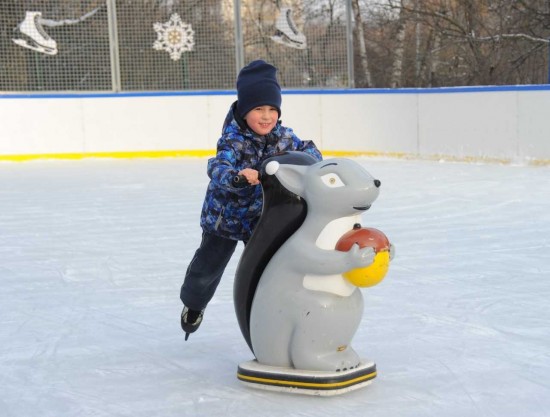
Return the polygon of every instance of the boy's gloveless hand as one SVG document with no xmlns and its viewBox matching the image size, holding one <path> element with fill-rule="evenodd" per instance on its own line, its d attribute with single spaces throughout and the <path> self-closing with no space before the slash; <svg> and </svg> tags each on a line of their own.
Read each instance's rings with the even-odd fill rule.
<svg viewBox="0 0 550 417">
<path fill-rule="evenodd" d="M 257 185 L 260 183 L 259 180 L 259 172 L 256 170 L 250 168 L 246 168 L 237 173 L 239 174 L 237 175 L 243 175 L 247 180 L 250 185 Z"/>
</svg>

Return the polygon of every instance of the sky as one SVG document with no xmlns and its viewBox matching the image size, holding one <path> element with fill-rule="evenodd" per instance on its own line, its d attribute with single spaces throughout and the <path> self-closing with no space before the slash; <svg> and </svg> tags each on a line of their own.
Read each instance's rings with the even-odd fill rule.
<svg viewBox="0 0 550 417">
<path fill-rule="evenodd" d="M 7 417 L 122 416 L 364 416 L 382 417 L 547 416 L 550 408 L 550 200 L 550 167 L 369 158 L 356 160 L 382 183 L 378 199 L 363 217 L 362 224 L 383 230 L 397 250 L 386 278 L 375 287 L 361 289 L 365 305 L 363 318 L 351 344 L 361 357 L 375 362 L 379 373 L 370 386 L 331 398 L 264 391 L 245 386 L 236 379 L 237 364 L 254 359 L 239 330 L 233 306 L 233 277 L 243 247 L 240 243 L 207 310 L 201 328 L 186 341 L 178 323 L 181 310 L 179 291 L 188 263 L 200 241 L 199 215 L 207 183 L 206 159 L 161 159 L 6 162 L 0 164 L 0 415 Z"/>
</svg>

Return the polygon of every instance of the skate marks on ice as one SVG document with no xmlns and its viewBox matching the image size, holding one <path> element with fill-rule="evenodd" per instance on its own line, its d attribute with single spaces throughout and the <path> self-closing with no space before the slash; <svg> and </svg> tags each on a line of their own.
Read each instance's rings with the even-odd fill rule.
<svg viewBox="0 0 550 417">
<path fill-rule="evenodd" d="M 82 22 L 96 14 L 104 6 L 100 6 L 78 18 L 74 19 L 53 20 L 42 18 L 42 11 L 27 11 L 23 20 L 14 28 L 12 41 L 19 46 L 41 53 L 48 55 L 55 55 L 59 52 L 57 43 L 46 31 L 44 26 L 51 27 L 76 24 Z"/>
<path fill-rule="evenodd" d="M 239 331 L 232 302 L 233 277 L 239 257 L 233 257 L 200 330 L 190 345 L 179 328 L 179 288 L 188 262 L 200 237 L 198 219 L 207 181 L 204 160 L 121 160 L 56 161 L 0 164 L 0 415 L 10 416 L 38 415 L 47 417 L 98 416 L 164 417 L 245 415 L 319 417 L 339 415 L 361 417 L 367 414 L 379 417 L 545 416 L 550 408 L 550 354 L 550 312 L 548 308 L 550 265 L 550 198 L 548 194 L 549 168 L 364 159 L 360 163 L 384 179 L 384 196 L 369 210 L 368 221 L 384 230 L 398 246 L 399 255 L 392 264 L 392 278 L 365 292 L 365 313 L 353 342 L 375 358 L 380 374 L 370 388 L 323 399 L 246 389 L 235 377 L 235 365 L 250 358 L 249 350 Z"/>
<path fill-rule="evenodd" d="M 374 332 L 369 338 L 378 341 L 373 347 L 383 356 L 387 368 L 377 361 L 383 375 L 400 386 L 413 368 L 418 373 L 418 384 L 411 392 L 410 387 L 402 387 L 422 399 L 431 394 L 433 405 L 426 410 L 440 409 L 446 415 L 466 415 L 465 409 L 472 415 L 545 415 L 541 405 L 549 403 L 543 398 L 549 393 L 550 385 L 543 376 L 550 370 L 550 356 L 545 348 L 550 342 L 550 315 L 541 298 L 550 297 L 550 285 L 540 278 L 550 270 L 549 232 L 550 228 L 549 196 L 543 189 L 550 178 L 550 171 L 518 166 L 432 164 L 429 172 L 421 171 L 417 180 L 422 182 L 421 191 L 406 187 L 402 177 L 397 184 L 385 180 L 385 198 L 369 215 L 374 216 L 384 209 L 383 227 L 399 246 L 399 257 L 393 265 L 394 292 L 384 283 L 373 290 L 377 299 L 393 306 L 394 310 L 380 323 L 383 312 L 376 311 L 364 328 Z M 399 322 L 403 333 L 382 328 L 386 322 Z M 384 334 L 385 341 L 379 341 L 379 332 Z M 388 358 L 398 358 L 399 365 Z M 457 404 L 457 410 L 452 412 L 452 404 Z M 393 174 L 378 171 L 380 176 Z"/>
</svg>

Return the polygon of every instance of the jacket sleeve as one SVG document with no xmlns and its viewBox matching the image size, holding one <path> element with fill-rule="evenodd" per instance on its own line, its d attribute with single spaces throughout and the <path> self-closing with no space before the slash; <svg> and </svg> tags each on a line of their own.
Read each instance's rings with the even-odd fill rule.
<svg viewBox="0 0 550 417">
<path fill-rule="evenodd" d="M 291 134 L 294 144 L 294 146 L 297 151 L 301 151 L 309 154 L 319 161 L 323 159 L 321 152 L 318 149 L 313 141 L 309 140 L 302 141 L 293 133 L 292 129 L 289 129 L 289 133 Z"/>
<path fill-rule="evenodd" d="M 302 151 L 311 155 L 319 161 L 321 161 L 323 158 L 321 153 L 316 146 L 313 141 L 309 140 L 305 140 L 307 141 L 301 141 L 301 148 L 297 150 Z"/>
<path fill-rule="evenodd" d="M 218 145 L 216 156 L 208 160 L 207 169 L 207 173 L 212 182 L 219 186 L 228 187 L 231 183 L 234 176 L 237 175 L 237 171 L 234 167 L 236 160 L 234 150 L 227 146 L 220 147 L 221 139 Z"/>
<path fill-rule="evenodd" d="M 238 161 L 236 156 L 239 149 L 240 142 L 228 140 L 227 138 L 222 136 L 219 140 L 217 146 L 217 152 L 216 156 L 208 160 L 207 169 L 207 173 L 212 182 L 217 186 L 228 190 L 237 194 L 247 194 L 246 188 L 237 188 L 233 186 L 233 180 L 239 171 L 236 167 Z"/>
</svg>

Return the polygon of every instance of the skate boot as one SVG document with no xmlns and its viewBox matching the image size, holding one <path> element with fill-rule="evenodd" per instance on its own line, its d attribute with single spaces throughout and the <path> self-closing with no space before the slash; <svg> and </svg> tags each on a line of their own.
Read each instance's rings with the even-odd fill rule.
<svg viewBox="0 0 550 417">
<path fill-rule="evenodd" d="M 49 55 L 56 55 L 58 51 L 56 41 L 49 36 L 45 31 L 40 21 L 42 14 L 39 12 L 27 11 L 25 18 L 14 30 L 16 37 L 12 38 L 13 42 L 20 46 Z"/>
<path fill-rule="evenodd" d="M 184 306 L 183 310 L 181 314 L 181 326 L 183 330 L 186 333 L 185 338 L 186 342 L 190 334 L 196 331 L 199 327 L 202 321 L 204 310 L 192 310 L 185 306 Z"/>
<path fill-rule="evenodd" d="M 305 35 L 298 30 L 292 19 L 291 14 L 292 10 L 289 8 L 282 8 L 275 25 L 276 31 L 275 35 L 270 37 L 272 40 L 283 45 L 298 49 L 304 49 L 307 47 Z"/>
</svg>

